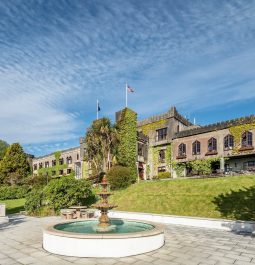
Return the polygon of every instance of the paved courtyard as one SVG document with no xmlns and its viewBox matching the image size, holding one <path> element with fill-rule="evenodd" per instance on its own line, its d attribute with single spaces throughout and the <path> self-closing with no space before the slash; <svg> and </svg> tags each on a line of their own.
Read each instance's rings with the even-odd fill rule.
<svg viewBox="0 0 255 265">
<path fill-rule="evenodd" d="M 255 238 L 248 235 L 239 235 L 229 232 L 180 226 L 168 225 L 165 232 L 166 240 L 165 244 L 161 249 L 145 254 L 124 258 L 109 258 L 105 259 L 68 257 L 50 254 L 42 249 L 42 232 L 41 227 L 45 224 L 59 220 L 57 217 L 37 218 L 18 216 L 14 216 L 9 225 L 0 227 L 0 264 L 8 265 L 13 264 L 49 264 L 54 265 L 77 264 L 124 264 L 132 264 L 136 265 L 143 264 L 171 264 L 175 265 L 180 264 L 194 265 L 213 264 L 223 264 L 250 265 L 255 264 Z"/>
</svg>

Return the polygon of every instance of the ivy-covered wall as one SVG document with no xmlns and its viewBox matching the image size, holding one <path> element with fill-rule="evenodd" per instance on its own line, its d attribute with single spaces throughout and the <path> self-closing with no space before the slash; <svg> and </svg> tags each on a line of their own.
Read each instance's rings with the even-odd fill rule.
<svg viewBox="0 0 255 265">
<path fill-rule="evenodd" d="M 132 172 L 133 177 L 135 182 L 137 175 L 136 163 L 137 155 L 137 114 L 133 111 L 130 109 L 126 108 L 121 111 L 121 116 L 118 123 L 117 124 L 119 136 L 119 142 L 118 147 L 117 158 L 118 164 L 129 167 Z"/>
<path fill-rule="evenodd" d="M 167 121 L 165 120 L 160 120 L 155 122 L 147 124 L 141 126 L 140 128 L 145 135 L 148 136 L 150 131 L 154 131 L 166 125 L 167 125 Z"/>
<path fill-rule="evenodd" d="M 239 153 L 239 150 L 238 150 L 241 146 L 241 137 L 243 132 L 248 131 L 254 129 L 255 129 L 255 122 L 252 123 L 244 124 L 243 124 L 235 126 L 229 128 L 230 134 L 232 134 L 234 137 L 234 144 L 233 153 Z"/>
<path fill-rule="evenodd" d="M 52 167 L 44 168 L 42 168 L 38 169 L 38 174 L 42 174 L 43 175 L 47 173 L 48 173 L 48 176 L 52 177 L 52 171 L 54 171 L 57 173 L 53 176 L 56 177 L 60 176 L 59 175 L 59 170 L 63 170 L 67 168 L 68 167 L 67 164 L 60 165 L 59 163 L 60 155 L 61 157 L 61 152 L 59 151 L 55 152 L 54 154 L 56 161 L 56 165 Z"/>
<path fill-rule="evenodd" d="M 159 151 L 163 149 L 167 150 L 165 151 L 165 163 L 167 167 L 168 170 L 170 170 L 171 160 L 171 144 L 166 145 L 168 146 L 151 146 L 149 152 L 153 153 L 152 154 L 153 170 L 153 176 L 157 176 L 158 174 L 158 167 L 160 166 L 159 157 Z"/>
</svg>

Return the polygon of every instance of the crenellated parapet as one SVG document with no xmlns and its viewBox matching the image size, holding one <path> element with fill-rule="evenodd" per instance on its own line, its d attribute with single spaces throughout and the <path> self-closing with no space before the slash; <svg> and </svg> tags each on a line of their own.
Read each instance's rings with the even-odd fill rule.
<svg viewBox="0 0 255 265">
<path fill-rule="evenodd" d="M 250 115 L 250 116 L 243 117 L 236 119 L 229 120 L 216 123 L 203 126 L 190 129 L 187 129 L 175 134 L 174 139 L 179 138 L 181 138 L 194 135 L 215 131 L 221 130 L 235 126 L 255 122 L 255 117 L 254 115 Z"/>
</svg>

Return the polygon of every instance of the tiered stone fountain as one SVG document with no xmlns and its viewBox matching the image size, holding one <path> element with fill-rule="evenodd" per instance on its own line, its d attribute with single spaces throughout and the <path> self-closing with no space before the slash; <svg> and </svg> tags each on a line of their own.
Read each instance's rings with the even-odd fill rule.
<svg viewBox="0 0 255 265">
<path fill-rule="evenodd" d="M 44 249 L 52 253 L 61 255 L 83 257 L 122 257 L 140 254 L 160 248 L 164 243 L 164 234 L 163 229 L 160 225 L 151 223 L 132 220 L 118 219 L 115 218 L 109 219 L 108 215 L 108 211 L 116 207 L 116 205 L 109 204 L 108 198 L 111 194 L 108 190 L 108 186 L 107 179 L 104 177 L 101 184 L 102 190 L 99 194 L 102 201 L 93 206 L 101 211 L 99 219 L 93 219 L 68 221 L 51 225 L 44 228 L 43 235 L 43 245 Z"/>
<path fill-rule="evenodd" d="M 108 199 L 109 196 L 113 194 L 112 193 L 108 191 L 108 183 L 106 177 L 107 176 L 104 176 L 100 185 L 101 185 L 102 189 L 98 194 L 101 198 L 101 203 L 92 206 L 95 208 L 99 210 L 100 210 L 99 224 L 95 227 L 95 230 L 102 233 L 107 232 L 107 233 L 112 232 L 116 230 L 116 225 L 111 224 L 110 220 L 108 216 L 108 211 L 112 209 L 118 207 L 115 205 L 109 204 Z"/>
</svg>

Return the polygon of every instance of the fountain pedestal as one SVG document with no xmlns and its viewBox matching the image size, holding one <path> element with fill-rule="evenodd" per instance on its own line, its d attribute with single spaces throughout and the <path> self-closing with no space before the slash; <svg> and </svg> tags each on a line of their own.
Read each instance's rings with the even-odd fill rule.
<svg viewBox="0 0 255 265">
<path fill-rule="evenodd" d="M 93 205 L 93 207 L 99 210 L 100 210 L 99 224 L 95 227 L 95 231 L 102 233 L 106 232 L 107 233 L 112 232 L 116 230 L 116 226 L 111 224 L 108 216 L 108 212 L 109 210 L 117 207 L 116 205 L 109 204 L 108 199 L 109 196 L 113 194 L 108 191 L 108 185 L 109 185 L 107 181 L 106 176 L 104 176 L 101 183 L 99 184 L 102 186 L 102 190 L 98 194 L 101 198 L 101 202 L 98 204 Z"/>
</svg>

